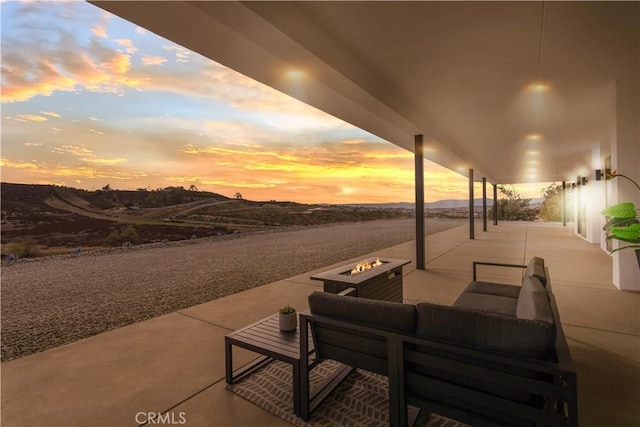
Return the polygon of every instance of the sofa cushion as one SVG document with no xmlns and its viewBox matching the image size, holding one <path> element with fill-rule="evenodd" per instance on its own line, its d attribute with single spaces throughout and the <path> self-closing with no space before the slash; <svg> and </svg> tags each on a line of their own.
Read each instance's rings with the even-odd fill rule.
<svg viewBox="0 0 640 427">
<path fill-rule="evenodd" d="M 532 276 L 538 278 L 543 286 L 547 286 L 547 278 L 543 259 L 538 257 L 533 257 L 528 264 L 526 269 L 525 276 Z"/>
<path fill-rule="evenodd" d="M 328 316 L 367 325 L 406 332 L 411 332 L 415 331 L 416 309 L 414 305 L 347 296 L 343 296 L 334 294 L 316 291 L 309 295 L 308 300 L 311 313 Z"/>
<path fill-rule="evenodd" d="M 518 300 L 514 298 L 502 296 L 467 292 L 463 292 L 452 305 L 455 307 L 492 313 L 515 317 Z"/>
<path fill-rule="evenodd" d="M 545 358 L 554 335 L 554 326 L 547 323 L 486 312 L 451 306 L 444 306 L 426 303 L 419 303 L 417 307 L 416 333 L 430 338 L 487 350 L 491 350 L 518 356 L 540 359 Z"/>
<path fill-rule="evenodd" d="M 500 296 L 504 297 L 515 298 L 519 297 L 520 290 L 520 286 L 519 286 L 478 281 L 472 281 L 466 287 L 463 292 L 467 292 Z"/>
<path fill-rule="evenodd" d="M 502 315 L 431 304 L 418 304 L 416 334 L 434 340 L 486 351 L 494 351 L 513 356 L 540 359 L 546 359 L 554 331 L 550 325 Z M 420 374 L 487 393 L 513 401 L 529 403 L 533 397 L 530 393 L 515 389 L 493 382 L 491 378 L 484 380 L 471 379 L 462 372 L 451 372 L 435 366 L 424 367 L 417 366 L 417 370 Z M 457 353 L 416 345 L 416 350 L 465 363 L 509 374 L 527 377 L 534 375 L 529 371 L 465 354 Z M 440 399 L 439 394 L 431 395 L 430 391 L 413 390 L 417 394 L 436 401 Z"/>
<path fill-rule="evenodd" d="M 348 322 L 354 325 L 358 324 L 381 329 L 390 329 L 401 332 L 415 332 L 416 309 L 414 305 L 405 305 L 401 303 L 383 301 L 319 292 L 314 292 L 308 297 L 311 314 L 321 315 Z M 388 375 L 388 344 L 383 335 L 373 331 L 364 331 L 351 328 L 317 322 L 312 324 L 313 335 L 317 357 L 321 360 L 329 358 L 356 368 L 360 368 L 383 375 Z"/>
<path fill-rule="evenodd" d="M 549 297 L 545 289 L 541 283 L 536 277 L 526 276 L 523 280 L 523 284 L 521 290 L 520 295 L 517 301 L 516 313 L 516 317 L 523 319 L 538 321 L 553 324 L 554 320 L 551 308 Z"/>
</svg>

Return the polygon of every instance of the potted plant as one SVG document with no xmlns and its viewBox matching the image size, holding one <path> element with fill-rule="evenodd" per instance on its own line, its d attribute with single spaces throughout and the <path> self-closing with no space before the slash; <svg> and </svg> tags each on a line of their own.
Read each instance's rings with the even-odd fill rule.
<svg viewBox="0 0 640 427">
<path fill-rule="evenodd" d="M 297 326 L 297 317 L 295 308 L 294 308 L 287 304 L 287 305 L 279 309 L 279 327 L 281 331 L 294 331 Z"/>
<path fill-rule="evenodd" d="M 636 256 L 638 260 L 638 264 L 640 269 L 640 222 L 637 218 L 638 212 L 633 202 L 624 202 L 606 208 L 600 212 L 609 219 L 603 228 L 607 235 L 607 240 L 615 239 L 627 243 L 631 243 L 631 245 L 623 246 L 613 250 L 611 253 L 625 249 L 635 249 Z M 640 186 L 630 178 L 614 171 L 607 175 L 609 179 L 620 177 L 627 179 L 635 185 L 640 191 Z"/>
</svg>

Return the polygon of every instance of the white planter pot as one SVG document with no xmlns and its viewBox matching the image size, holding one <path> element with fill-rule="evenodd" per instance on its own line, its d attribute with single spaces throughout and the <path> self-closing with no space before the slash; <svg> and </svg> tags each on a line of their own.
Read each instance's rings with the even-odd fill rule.
<svg viewBox="0 0 640 427">
<path fill-rule="evenodd" d="M 297 326 L 297 316 L 295 312 L 290 314 L 279 314 L 279 327 L 281 331 L 294 331 Z"/>
</svg>

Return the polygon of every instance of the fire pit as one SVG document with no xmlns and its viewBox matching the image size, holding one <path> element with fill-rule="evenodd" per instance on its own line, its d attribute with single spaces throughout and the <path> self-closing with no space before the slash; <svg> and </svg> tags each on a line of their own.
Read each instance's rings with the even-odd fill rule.
<svg viewBox="0 0 640 427">
<path fill-rule="evenodd" d="M 356 288 L 356 296 L 366 298 L 399 302 L 403 302 L 402 279 L 402 267 L 411 262 L 410 260 L 396 259 L 389 259 L 374 257 L 353 264 L 347 265 L 311 276 L 311 279 L 324 281 L 324 292 L 338 293 L 350 288 Z"/>
</svg>

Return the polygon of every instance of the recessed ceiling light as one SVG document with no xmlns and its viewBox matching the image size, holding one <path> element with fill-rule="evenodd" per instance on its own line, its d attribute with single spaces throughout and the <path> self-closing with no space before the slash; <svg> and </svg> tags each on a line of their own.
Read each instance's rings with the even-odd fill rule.
<svg viewBox="0 0 640 427">
<path fill-rule="evenodd" d="M 287 75 L 292 78 L 299 78 L 303 76 L 304 74 L 304 72 L 300 70 L 296 69 L 292 69 L 287 72 Z"/>
<path fill-rule="evenodd" d="M 548 84 L 544 82 L 540 81 L 539 81 L 532 83 L 530 86 L 531 89 L 536 92 L 543 92 L 547 90 L 548 88 Z"/>
</svg>

